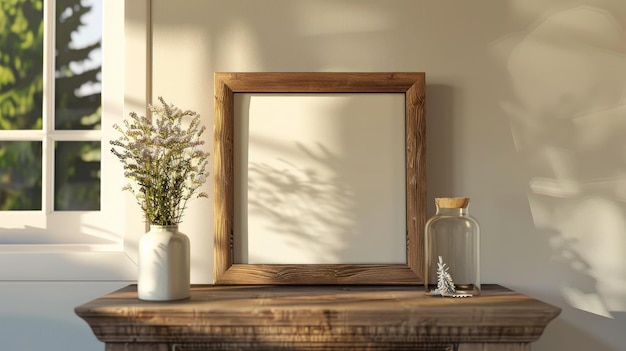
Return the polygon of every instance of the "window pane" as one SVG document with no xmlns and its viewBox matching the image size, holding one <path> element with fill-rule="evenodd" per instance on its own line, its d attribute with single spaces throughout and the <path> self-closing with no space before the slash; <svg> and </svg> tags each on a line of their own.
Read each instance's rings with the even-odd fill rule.
<svg viewBox="0 0 626 351">
<path fill-rule="evenodd" d="M 0 141 L 0 210 L 42 210 L 42 143 L 39 141 Z"/>
<path fill-rule="evenodd" d="M 0 130 L 29 129 L 42 129 L 43 56 L 43 0 L 28 0 L 16 1 L 0 0 Z"/>
<path fill-rule="evenodd" d="M 55 181 L 54 209 L 58 211 L 77 210 L 100 210 L 100 175 L 101 145 L 99 141 L 60 141 L 55 143 Z"/>
<path fill-rule="evenodd" d="M 101 113 L 101 61 L 102 17 L 101 0 L 56 0 L 56 51 L 55 74 L 55 129 L 70 130 L 87 130 L 100 129 Z"/>
</svg>

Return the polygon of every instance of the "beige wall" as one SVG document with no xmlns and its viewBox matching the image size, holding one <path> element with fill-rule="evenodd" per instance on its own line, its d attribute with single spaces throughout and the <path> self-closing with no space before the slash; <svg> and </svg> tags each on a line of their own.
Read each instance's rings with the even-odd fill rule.
<svg viewBox="0 0 626 351">
<path fill-rule="evenodd" d="M 497 1 L 402 1 L 380 0 L 253 1 L 153 0 L 153 92 L 187 108 L 197 110 L 212 125 L 214 71 L 424 71 L 427 75 L 427 152 L 429 215 L 433 213 L 432 197 L 446 195 L 459 195 L 472 197 L 471 213 L 482 223 L 482 281 L 505 285 L 563 307 L 563 314 L 549 328 L 533 350 L 623 350 L 626 326 L 626 144 L 622 135 L 626 130 L 626 4 L 622 1 L 538 1 L 519 0 Z M 211 203 L 193 203 L 183 229 L 192 233 L 195 281 L 211 282 Z M 193 232 L 200 226 L 204 233 Z"/>
</svg>

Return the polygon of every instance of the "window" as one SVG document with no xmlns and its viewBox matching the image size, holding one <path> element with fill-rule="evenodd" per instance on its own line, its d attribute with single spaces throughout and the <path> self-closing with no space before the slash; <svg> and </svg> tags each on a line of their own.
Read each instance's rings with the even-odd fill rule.
<svg viewBox="0 0 626 351">
<path fill-rule="evenodd" d="M 101 97 L 101 69 L 102 15 L 101 0 L 58 0 L 53 8 L 44 8 L 43 0 L 24 0 L 15 2 L 3 1 L 0 40 L 3 50 L 0 66 L 0 125 L 0 211 L 100 211 Z"/>
<path fill-rule="evenodd" d="M 122 168 L 108 151 L 108 141 L 112 135 L 112 124 L 121 120 L 124 114 L 124 59 L 125 27 L 119 26 L 119 19 L 123 18 L 125 3 L 120 1 L 85 0 L 0 0 L 0 117 L 0 264 L 19 267 L 15 273 L 2 273 L 1 279 L 133 279 L 132 261 L 125 251 L 127 207 L 128 202 L 121 190 L 124 182 Z M 142 9 L 147 13 L 148 9 L 146 0 Z M 140 40 L 146 41 L 145 31 Z M 145 100 L 136 102 L 145 106 Z"/>
</svg>

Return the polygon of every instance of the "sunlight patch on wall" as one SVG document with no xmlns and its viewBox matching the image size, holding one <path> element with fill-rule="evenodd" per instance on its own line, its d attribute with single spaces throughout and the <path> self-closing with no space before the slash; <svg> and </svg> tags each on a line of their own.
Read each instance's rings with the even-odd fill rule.
<svg viewBox="0 0 626 351">
<path fill-rule="evenodd" d="M 534 222 L 541 235 L 546 235 L 553 255 L 555 275 L 564 299 L 573 307 L 609 318 L 615 312 L 626 311 L 626 138 L 626 31 L 609 11 L 598 7 L 570 5 L 551 14 L 519 34 L 506 37 L 493 44 L 491 48 L 507 69 L 511 80 L 512 98 L 500 104 L 509 119 L 516 150 L 525 158 L 531 177 L 529 181 L 529 202 Z M 532 13 L 525 1 L 513 1 L 514 6 L 522 6 Z M 533 13 L 540 18 L 545 14 Z"/>
</svg>

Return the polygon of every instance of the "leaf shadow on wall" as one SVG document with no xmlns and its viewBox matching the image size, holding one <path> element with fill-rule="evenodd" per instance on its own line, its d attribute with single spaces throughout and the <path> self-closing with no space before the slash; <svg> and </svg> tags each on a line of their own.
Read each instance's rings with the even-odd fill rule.
<svg viewBox="0 0 626 351">
<path fill-rule="evenodd" d="M 251 164 L 248 171 L 251 179 L 248 184 L 248 190 L 257 196 L 248 199 L 248 216 L 260 216 L 266 218 L 265 230 L 275 233 L 292 250 L 309 254 L 319 262 L 333 261 L 340 254 L 341 248 L 349 244 L 354 237 L 349 228 L 354 219 L 348 215 L 353 199 L 345 185 L 328 181 L 311 168 L 302 169 L 293 164 L 283 160 L 285 166 L 280 168 L 265 164 Z M 319 231 L 331 225 L 337 235 L 331 245 L 327 245 L 324 234 Z M 270 259 L 272 255 L 283 256 L 283 251 L 268 253 L 262 257 L 249 257 L 254 261 Z M 325 156 L 333 157 L 327 153 Z"/>
<path fill-rule="evenodd" d="M 584 311 L 611 318 L 626 310 L 626 174 L 624 132 L 626 128 L 626 49 L 624 45 L 625 29 L 608 8 L 578 5 L 560 9 L 521 33 L 500 39 L 494 47 L 508 70 L 512 89 L 511 99 L 500 104 L 510 122 L 515 146 L 530 173 L 528 198 L 533 221 L 543 243 L 552 250 L 542 259 L 545 267 L 551 267 L 563 299 L 571 306 Z"/>
</svg>

